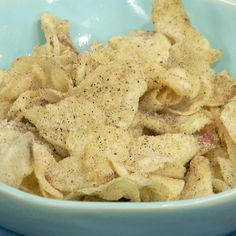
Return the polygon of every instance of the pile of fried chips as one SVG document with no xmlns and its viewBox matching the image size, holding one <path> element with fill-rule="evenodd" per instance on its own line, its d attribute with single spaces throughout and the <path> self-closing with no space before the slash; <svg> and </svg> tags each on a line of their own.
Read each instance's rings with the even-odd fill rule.
<svg viewBox="0 0 236 236">
<path fill-rule="evenodd" d="M 191 24 L 180 0 L 155 0 L 153 10 L 153 20 L 155 28 L 154 32 L 138 31 L 133 32 L 128 36 L 118 36 L 111 39 L 107 46 L 96 42 L 87 53 L 78 53 L 73 45 L 69 36 L 69 23 L 48 13 L 42 14 L 41 23 L 47 41 L 45 45 L 35 48 L 31 56 L 17 58 L 10 71 L 0 71 L 0 181 L 30 193 L 50 198 L 86 201 L 133 201 L 137 202 L 178 200 L 196 198 L 225 191 L 236 186 L 236 80 L 225 71 L 215 74 L 211 66 L 220 58 L 220 52 L 211 48 L 210 44 Z"/>
</svg>

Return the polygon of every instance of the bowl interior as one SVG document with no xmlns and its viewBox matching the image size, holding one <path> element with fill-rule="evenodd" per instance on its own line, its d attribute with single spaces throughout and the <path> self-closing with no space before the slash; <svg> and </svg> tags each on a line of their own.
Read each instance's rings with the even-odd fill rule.
<svg viewBox="0 0 236 236">
<path fill-rule="evenodd" d="M 126 34 L 132 30 L 137 29 L 152 29 L 151 18 L 151 14 L 152 0 L 101 0 L 97 1 L 91 0 L 39 0 L 35 1 L 29 0 L 1 0 L 0 5 L 1 16 L 0 21 L 0 69 L 9 69 L 11 64 L 16 57 L 30 54 L 33 47 L 44 42 L 44 38 L 40 30 L 39 18 L 43 11 L 49 11 L 62 18 L 68 19 L 71 24 L 71 35 L 76 46 L 81 51 L 87 50 L 91 42 L 98 40 L 104 43 L 111 37 L 115 35 Z M 223 58 L 215 67 L 217 71 L 226 69 L 236 76 L 236 66 L 233 65 L 236 61 L 236 43 L 235 45 L 236 33 L 234 23 L 236 20 L 236 2 L 233 0 L 183 0 L 193 24 L 210 40 L 214 47 L 218 48 L 223 51 Z"/>
<path fill-rule="evenodd" d="M 68 19 L 71 23 L 71 36 L 77 48 L 81 51 L 87 50 L 90 44 L 97 40 L 106 43 L 109 38 L 115 35 L 126 34 L 132 30 L 139 29 L 152 29 L 151 16 L 152 0 L 101 0 L 97 1 L 91 0 L 39 0 L 35 1 L 29 0 L 0 0 L 0 7 L 0 69 L 9 69 L 11 64 L 16 57 L 30 54 L 34 46 L 44 42 L 44 38 L 40 30 L 39 18 L 43 11 L 49 11 L 62 18 Z M 226 68 L 236 77 L 236 45 L 235 41 L 236 37 L 236 31 L 234 25 L 236 21 L 236 2 L 233 0 L 183 0 L 193 24 L 210 40 L 214 47 L 222 50 L 223 54 L 222 60 L 216 64 L 215 69 L 218 71 Z M 30 197 L 18 190 L 13 190 L 5 185 L 0 183 L 0 190 L 17 195 L 22 194 L 21 197 Z"/>
</svg>

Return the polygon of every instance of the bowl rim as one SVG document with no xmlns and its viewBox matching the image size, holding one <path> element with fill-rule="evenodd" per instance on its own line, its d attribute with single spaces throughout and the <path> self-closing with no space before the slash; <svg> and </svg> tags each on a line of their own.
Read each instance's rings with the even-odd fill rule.
<svg viewBox="0 0 236 236">
<path fill-rule="evenodd" d="M 0 198 L 3 193 L 8 197 L 23 202 L 27 204 L 32 204 L 47 207 L 65 208 L 103 210 L 158 210 L 172 210 L 180 208 L 199 208 L 199 206 L 203 207 L 207 206 L 223 204 L 229 201 L 236 201 L 236 189 L 232 189 L 221 193 L 214 194 L 204 197 L 194 199 L 186 200 L 167 201 L 155 202 L 94 202 L 78 201 L 74 201 L 51 199 L 42 197 L 25 192 L 2 183 L 0 183 Z"/>
<path fill-rule="evenodd" d="M 99 210 L 107 211 L 120 210 L 168 210 L 192 208 L 196 208 L 209 206 L 213 206 L 221 204 L 224 204 L 229 201 L 236 201 L 236 188 L 220 193 L 214 194 L 204 197 L 187 200 L 166 201 L 156 202 L 96 202 L 74 201 L 52 199 L 46 198 L 31 194 L 7 185 L 0 182 L 0 198 L 2 194 L 3 195 L 16 200 L 23 203 L 30 204 L 39 205 L 43 207 L 64 208 Z M 214 0 L 222 3 L 226 5 L 230 5 L 236 7 L 236 4 L 235 0 Z"/>
</svg>

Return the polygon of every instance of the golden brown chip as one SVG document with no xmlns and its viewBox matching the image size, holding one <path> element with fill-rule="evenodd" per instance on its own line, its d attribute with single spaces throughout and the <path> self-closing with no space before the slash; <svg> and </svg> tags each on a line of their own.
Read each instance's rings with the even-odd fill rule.
<svg viewBox="0 0 236 236">
<path fill-rule="evenodd" d="M 197 198 L 213 194 L 212 179 L 212 178 L 209 161 L 205 157 L 201 156 L 196 156 L 198 157 L 193 158 L 191 162 L 190 163 L 190 167 L 188 172 L 186 176 L 186 183 L 184 187 L 183 191 L 181 194 L 181 199 L 188 199 Z"/>
</svg>

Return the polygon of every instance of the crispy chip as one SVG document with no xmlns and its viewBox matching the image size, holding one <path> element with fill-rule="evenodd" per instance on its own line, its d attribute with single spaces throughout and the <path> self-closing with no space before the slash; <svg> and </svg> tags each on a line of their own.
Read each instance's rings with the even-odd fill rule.
<svg viewBox="0 0 236 236">
<path fill-rule="evenodd" d="M 145 35 L 133 36 L 118 36 L 110 39 L 109 44 L 113 49 L 117 50 L 117 56 L 118 60 L 125 61 L 135 61 L 144 62 L 151 65 L 156 65 L 166 63 L 169 57 L 169 49 L 171 45 L 167 38 L 163 34 L 156 33 L 150 37 Z"/>
<path fill-rule="evenodd" d="M 67 199 L 73 199 L 79 197 L 77 196 L 81 196 L 88 195 L 97 196 L 100 198 L 111 201 L 117 201 L 123 198 L 136 202 L 140 202 L 140 196 L 138 184 L 133 181 L 127 178 L 119 177 L 107 183 L 96 188 L 89 188 L 83 189 L 76 193 L 74 193 L 68 196 Z"/>
<path fill-rule="evenodd" d="M 166 177 L 156 176 L 152 176 L 147 186 L 143 187 L 141 190 L 141 197 L 142 201 L 146 202 L 151 201 L 163 201 L 178 200 L 184 186 L 184 181 Z"/>
<path fill-rule="evenodd" d="M 222 180 L 223 180 L 222 172 L 221 171 L 217 157 L 222 157 L 222 154 L 225 154 L 221 152 L 223 151 L 218 152 L 218 149 L 216 148 L 205 154 L 209 161 L 210 165 L 211 173 L 212 173 L 212 177 L 215 178 Z M 227 156 L 227 151 L 226 154 Z"/>
<path fill-rule="evenodd" d="M 112 62 L 106 65 L 101 65 L 91 74 L 89 78 L 83 81 L 77 89 L 71 92 L 76 95 L 87 99 L 96 105 L 103 110 L 106 115 L 108 124 L 123 128 L 128 128 L 132 122 L 135 114 L 138 108 L 139 98 L 143 95 L 147 88 L 146 82 L 143 80 L 143 76 L 137 73 L 136 72 L 137 68 L 130 65 Z"/>
<path fill-rule="evenodd" d="M 124 161 L 126 160 L 129 154 L 129 143 L 131 142 L 131 138 L 130 134 L 126 131 L 122 129 L 106 125 L 102 125 L 98 128 L 96 128 L 90 132 L 86 131 L 87 135 L 83 133 L 78 132 L 78 130 L 74 130 L 72 133 L 71 131 L 67 140 L 67 146 L 70 151 L 71 149 L 71 155 L 81 156 L 81 147 L 85 147 L 88 144 L 94 143 L 94 145 L 98 144 L 98 148 L 103 152 L 103 156 L 105 156 L 110 159 L 114 158 L 115 160 Z"/>
<path fill-rule="evenodd" d="M 153 136 L 142 136 L 136 140 L 133 144 L 131 151 L 131 157 L 128 163 L 133 171 L 148 173 L 149 172 L 153 172 L 158 170 L 164 168 L 166 164 L 173 163 L 180 164 L 184 165 L 195 155 L 199 152 L 200 148 L 196 139 L 192 135 L 176 134 L 163 134 L 165 135 Z"/>
<path fill-rule="evenodd" d="M 78 86 L 85 78 L 89 77 L 92 72 L 98 67 L 101 65 L 104 65 L 114 60 L 117 52 L 107 45 L 103 45 L 99 43 L 95 42 L 97 43 L 93 44 L 89 52 L 84 53 L 79 55 L 79 66 L 77 67 L 76 76 L 76 86 Z"/>
<path fill-rule="evenodd" d="M 224 136 L 227 149 L 229 159 L 230 159 L 235 168 L 236 168 L 236 143 L 234 142 L 233 141 L 228 134 L 229 133 L 225 133 L 225 136 Z"/>
<path fill-rule="evenodd" d="M 214 73 L 209 64 L 198 54 L 198 50 L 191 47 L 191 42 L 181 42 L 174 45 L 170 50 L 170 55 L 168 63 L 168 67 L 171 68 L 180 67 L 184 69 L 192 76 L 194 80 L 200 80 L 200 87 L 198 95 L 193 99 L 184 98 L 180 103 L 170 108 L 170 111 L 178 114 L 185 115 L 189 115 L 194 113 L 200 110 L 203 106 L 207 104 L 212 96 L 213 92 Z"/>
<path fill-rule="evenodd" d="M 72 42 L 70 38 L 69 26 L 69 22 L 66 20 L 61 20 L 55 16 L 47 12 L 45 12 L 41 17 L 41 27 L 45 35 L 46 39 L 46 44 L 35 48 L 33 54 L 34 56 L 47 57 L 53 58 L 54 63 L 58 65 L 63 68 L 74 82 L 76 74 L 76 68 L 78 64 L 78 53 Z"/>
<path fill-rule="evenodd" d="M 164 166 L 164 167 L 160 169 L 153 173 L 155 174 L 166 177 L 177 179 L 184 179 L 185 173 L 186 173 L 186 169 L 184 165 L 173 163 L 169 163 Z"/>
<path fill-rule="evenodd" d="M 50 88 L 65 92 L 72 88 L 72 80 L 65 71 L 50 58 L 45 57 L 33 56 L 29 56 L 20 58 L 14 63 L 11 71 L 7 73 L 2 82 L 0 86 L 0 98 L 5 100 L 12 101 L 16 100 L 21 94 L 29 90 L 36 90 L 44 88 Z"/>
<path fill-rule="evenodd" d="M 46 57 L 33 56 L 29 56 L 27 57 L 23 57 L 18 59 L 13 65 L 13 66 L 12 70 L 17 73 L 21 75 L 24 74 L 32 74 L 32 75 L 34 79 L 34 84 L 38 84 L 39 89 L 40 88 L 53 88 L 62 92 L 65 92 L 72 88 L 72 81 L 64 69 L 54 62 L 52 58 Z"/>
<path fill-rule="evenodd" d="M 55 188 L 61 191 L 65 192 L 69 192 L 74 191 L 82 187 L 84 182 L 84 179 L 82 169 L 82 164 L 78 157 L 68 157 L 60 161 L 49 166 L 48 167 L 45 173 L 48 179 L 48 182 Z"/>
<path fill-rule="evenodd" d="M 157 32 L 161 32 L 169 38 L 172 43 L 180 42 L 186 40 L 191 41 L 191 46 L 197 49 L 199 54 L 203 55 L 207 59 L 208 63 L 212 63 L 219 59 L 220 55 L 219 51 L 211 49 L 210 44 L 207 39 L 202 36 L 200 32 L 199 32 L 192 26 L 190 21 L 186 13 L 183 5 L 181 0 L 155 0 L 153 8 L 153 21 L 156 27 Z"/>
<path fill-rule="evenodd" d="M 8 112 L 8 117 L 15 120 L 21 120 L 24 115 L 24 112 L 31 107 L 35 105 L 43 105 L 55 103 L 59 102 L 63 97 L 62 93 L 56 90 L 50 89 L 42 89 L 44 90 L 39 90 L 35 91 L 29 90 L 21 94 L 18 98 L 13 104 Z"/>
<path fill-rule="evenodd" d="M 225 105 L 220 118 L 228 132 L 233 141 L 236 142 L 236 101 L 232 101 Z"/>
<path fill-rule="evenodd" d="M 24 178 L 20 186 L 20 189 L 24 191 L 32 194 L 41 196 L 42 195 L 39 184 L 34 172 Z"/>
<path fill-rule="evenodd" d="M 225 105 L 225 103 L 232 98 L 235 93 L 236 79 L 230 76 L 228 72 L 227 71 L 223 71 L 217 74 L 216 74 L 215 78 L 213 82 L 213 92 L 212 96 L 209 101 L 208 100 L 207 106 L 215 107 L 218 106 Z"/>
<path fill-rule="evenodd" d="M 191 75 L 185 70 L 181 68 L 177 67 L 175 68 L 170 68 L 164 75 L 163 73 L 162 83 L 166 86 L 172 89 L 177 95 L 191 99 L 195 98 L 199 93 L 200 89 L 200 83 L 199 79 Z"/>
<path fill-rule="evenodd" d="M 212 180 L 213 187 L 214 193 L 218 193 L 226 191 L 231 189 L 225 182 L 220 179 L 215 178 L 215 179 Z"/>
<path fill-rule="evenodd" d="M 11 103 L 7 101 L 0 101 L 0 121 L 5 119 L 7 118 L 7 114 L 11 106 Z"/>
<path fill-rule="evenodd" d="M 26 75 L 20 75 L 14 72 L 9 72 L 4 78 L 1 84 L 0 89 L 0 99 L 3 100 L 11 102 L 18 98 L 20 95 L 21 94 L 26 91 L 32 89 L 37 89 L 39 88 L 37 79 L 28 74 Z"/>
<path fill-rule="evenodd" d="M 212 123 L 211 114 L 208 112 L 203 110 L 199 112 L 189 116 L 180 116 L 172 114 L 149 115 L 140 111 L 137 115 L 138 122 L 137 120 L 136 125 L 138 126 L 144 127 L 152 131 L 156 134 L 174 133 L 178 133 L 193 134 L 199 131 L 207 125 L 211 123 Z"/>
<path fill-rule="evenodd" d="M 54 186 L 62 191 L 77 191 L 81 188 L 94 186 L 98 186 L 111 180 L 115 177 L 115 173 L 113 169 L 111 164 L 111 160 L 113 160 L 113 164 L 119 162 L 126 160 L 128 158 L 129 152 L 128 143 L 130 138 L 127 132 L 117 128 L 113 127 L 108 127 L 104 126 L 100 131 L 96 131 L 93 135 L 93 140 L 91 139 L 87 143 L 82 145 L 81 142 L 80 137 L 78 137 L 78 141 L 75 146 L 76 148 L 73 152 L 74 156 L 64 159 L 57 164 L 60 166 L 54 166 L 48 173 L 53 185 Z"/>
<path fill-rule="evenodd" d="M 110 39 L 107 46 L 95 41 L 89 51 L 82 53 L 77 52 L 70 37 L 69 22 L 46 12 L 41 16 L 41 27 L 45 35 L 46 43 L 34 49 L 32 55 L 16 59 L 10 71 L 0 71 L 0 181 L 30 193 L 48 198 L 87 201 L 132 201 L 136 202 L 165 201 L 197 198 L 224 191 L 236 187 L 236 103 L 236 83 L 233 77 L 225 71 L 215 74 L 212 65 L 220 56 L 219 51 L 213 49 L 207 39 L 192 26 L 190 22 L 181 0 L 154 0 L 153 19 L 155 31 L 138 30 L 126 36 L 116 36 Z"/>
<path fill-rule="evenodd" d="M 66 148 L 66 140 L 70 132 L 79 128 L 83 130 L 94 124 L 104 123 L 105 119 L 101 110 L 91 103 L 83 98 L 70 97 L 63 100 L 56 104 L 50 104 L 44 107 L 40 106 L 35 106 L 27 110 L 24 115 L 28 120 L 36 126 L 40 133 L 45 139 L 51 143 L 60 146 L 58 147 Z"/>
<path fill-rule="evenodd" d="M 140 109 L 146 112 L 150 113 L 159 112 L 157 111 L 162 111 L 167 108 L 166 107 L 175 105 L 181 102 L 182 98 L 174 93 L 171 89 L 164 87 L 165 88 L 160 87 L 160 88 L 153 89 L 148 91 L 142 98 L 140 102 Z"/>
<path fill-rule="evenodd" d="M 230 159 L 227 159 L 219 157 L 217 159 L 220 167 L 223 178 L 227 185 L 228 184 L 230 187 L 235 188 L 236 186 L 236 167 L 232 162 Z"/>
<path fill-rule="evenodd" d="M 53 157 L 45 146 L 35 143 L 33 145 L 33 160 L 34 158 L 33 165 L 35 175 L 38 180 L 40 187 L 43 190 L 52 196 L 56 198 L 61 199 L 63 198 L 63 194 L 61 193 L 51 185 L 47 179 L 46 174 L 51 166 L 55 165 L 57 163 L 56 162 Z M 44 194 L 44 192 L 41 193 Z"/>
<path fill-rule="evenodd" d="M 211 172 L 210 167 L 209 161 L 204 157 L 202 156 L 198 156 L 194 158 L 193 158 L 191 162 L 190 163 L 190 168 L 187 174 L 186 179 L 186 183 L 184 187 L 183 191 L 181 194 L 181 199 L 188 199 L 197 198 L 209 195 L 213 193 L 212 180 Z"/>
<path fill-rule="evenodd" d="M 21 184 L 24 178 L 25 177 L 31 174 L 32 170 L 32 162 L 30 149 L 33 137 L 31 133 L 22 133 L 18 130 L 11 127 L 4 125 L 2 122 L 0 125 L 0 163 L 1 161 L 0 170 L 0 182 L 2 182 L 18 188 Z"/>
</svg>

